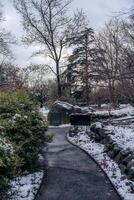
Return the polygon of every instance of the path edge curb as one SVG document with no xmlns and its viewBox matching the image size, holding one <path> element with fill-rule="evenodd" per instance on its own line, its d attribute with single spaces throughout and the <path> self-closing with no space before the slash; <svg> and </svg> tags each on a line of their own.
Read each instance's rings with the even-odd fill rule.
<svg viewBox="0 0 134 200">
<path fill-rule="evenodd" d="M 35 195 L 33 200 L 37 200 L 37 197 L 40 191 L 44 180 L 46 176 L 47 170 L 48 169 L 44 169 L 43 172 L 43 176 L 40 183 L 39 187 Z"/>
<path fill-rule="evenodd" d="M 94 157 L 90 155 L 87 151 L 80 147 L 76 144 L 75 144 L 69 140 L 68 136 L 70 135 L 67 133 L 66 138 L 69 143 L 78 148 L 88 155 L 88 157 L 90 157 L 97 165 L 103 172 L 108 179 L 112 186 L 114 190 L 120 198 L 121 200 L 125 200 L 124 199 L 120 194 L 110 179 L 107 174 L 100 165 L 95 159 Z"/>
</svg>

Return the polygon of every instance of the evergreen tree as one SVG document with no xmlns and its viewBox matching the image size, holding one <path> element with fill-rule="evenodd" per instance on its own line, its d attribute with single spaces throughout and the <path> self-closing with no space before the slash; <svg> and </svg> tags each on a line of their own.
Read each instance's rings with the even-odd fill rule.
<svg viewBox="0 0 134 200">
<path fill-rule="evenodd" d="M 87 28 L 86 26 L 86 28 L 77 34 L 77 36 L 71 38 L 70 41 L 70 45 L 74 47 L 72 54 L 68 59 L 69 63 L 67 70 L 70 75 L 69 79 L 70 83 L 71 86 L 74 85 L 76 90 L 76 84 L 78 90 L 83 90 L 84 94 L 84 100 L 85 100 L 87 105 L 89 104 L 91 88 L 91 75 L 92 77 L 91 70 L 92 63 L 93 61 L 92 56 L 94 52 L 93 44 L 94 40 L 94 32 L 92 28 Z"/>
</svg>

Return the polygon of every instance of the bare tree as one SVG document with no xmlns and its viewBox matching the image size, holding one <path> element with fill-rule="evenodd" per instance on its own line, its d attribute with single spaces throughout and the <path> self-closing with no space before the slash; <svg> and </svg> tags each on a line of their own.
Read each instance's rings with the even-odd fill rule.
<svg viewBox="0 0 134 200">
<path fill-rule="evenodd" d="M 109 88 L 109 99 L 113 106 L 116 106 L 117 100 L 116 91 L 116 87 L 115 87 L 117 83 L 120 79 L 120 73 L 122 70 L 122 59 L 123 59 L 122 55 L 124 50 L 123 49 L 121 29 L 120 20 L 116 19 L 113 20 L 112 20 L 107 24 L 106 24 L 104 29 L 100 32 L 96 38 L 96 48 L 97 50 L 95 55 L 95 59 L 94 72 L 96 72 L 96 78 L 99 83 L 100 84 Z"/>
<path fill-rule="evenodd" d="M 12 59 L 10 58 L 12 58 L 12 53 L 10 49 L 10 45 L 11 43 L 15 43 L 15 39 L 14 41 L 10 33 L 5 30 L 2 26 L 2 23 L 4 19 L 2 9 L 3 7 L 0 3 L 0 54 L 1 64 L 8 58 Z"/>
<path fill-rule="evenodd" d="M 53 60 L 55 64 L 55 68 L 54 72 L 57 78 L 58 94 L 59 98 L 61 95 L 60 72 L 60 62 L 62 55 L 63 48 L 66 46 L 66 38 L 67 28 L 70 22 L 70 18 L 67 15 L 68 6 L 72 2 L 69 0 L 24 0 L 14 0 L 15 6 L 17 10 L 21 15 L 23 20 L 23 26 L 26 32 L 25 41 L 28 45 L 35 44 L 40 44 L 43 49 L 44 46 L 43 50 L 38 52 L 38 53 L 43 54 L 47 49 L 48 55 L 52 60 Z"/>
<path fill-rule="evenodd" d="M 122 41 L 123 39 L 123 44 L 122 46 L 123 50 L 123 54 L 122 65 L 120 73 L 120 82 L 118 85 L 118 94 L 126 101 L 132 103 L 134 103 L 133 101 L 134 95 L 133 96 L 134 88 L 133 90 L 134 86 L 134 10 L 132 7 L 127 13 L 123 13 L 127 15 L 126 16 L 122 21 L 121 24 L 121 31 L 123 36 Z"/>
</svg>

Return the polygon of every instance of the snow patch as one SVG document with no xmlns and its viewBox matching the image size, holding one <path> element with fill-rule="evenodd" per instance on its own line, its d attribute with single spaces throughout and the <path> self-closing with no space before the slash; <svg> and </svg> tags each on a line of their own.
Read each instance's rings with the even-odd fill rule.
<svg viewBox="0 0 134 200">
<path fill-rule="evenodd" d="M 54 126 L 49 126 L 49 128 L 64 128 L 72 126 L 69 124 L 62 124 L 64 125 Z"/>
<path fill-rule="evenodd" d="M 125 127 L 120 126 L 116 126 L 108 125 L 110 126 L 106 126 L 106 129 L 115 133 L 114 135 L 111 135 L 111 138 L 123 149 L 125 149 L 130 148 L 133 152 L 134 150 L 134 127 L 132 126 L 129 127 L 125 126 L 127 127 L 123 126 Z"/>
<path fill-rule="evenodd" d="M 134 115 L 134 107 L 129 104 L 125 104 L 127 105 L 120 105 L 119 109 L 111 110 L 112 109 L 100 111 L 96 111 L 95 114 L 102 115 L 111 115 L 109 114 L 117 116 L 124 115 L 129 115 L 127 116 L 132 115 Z"/>
<path fill-rule="evenodd" d="M 31 174 L 29 174 L 24 176 L 18 177 L 13 180 L 10 182 L 11 188 L 10 194 L 11 198 L 8 200 L 34 200 L 34 198 L 38 190 L 42 180 L 43 176 L 43 171 L 39 172 L 38 172 Z"/>
<path fill-rule="evenodd" d="M 106 173 L 113 184 L 117 190 L 124 200 L 134 200 L 134 194 L 132 190 L 133 186 L 134 188 L 134 183 L 126 178 L 126 176 L 121 174 L 121 171 L 118 166 L 104 151 L 104 145 L 102 144 L 97 143 L 91 140 L 89 136 L 83 131 L 81 131 L 75 136 L 73 137 L 69 137 L 68 135 L 68 139 L 73 143 L 83 149 L 87 152 L 99 163 L 101 167 Z"/>
<path fill-rule="evenodd" d="M 68 110 L 71 110 L 73 106 L 73 105 L 63 101 L 56 101 L 55 104 L 59 105 L 64 108 Z"/>
<path fill-rule="evenodd" d="M 50 110 L 45 107 L 41 107 L 43 108 L 40 108 L 40 112 L 43 116 L 43 117 L 47 118 L 49 111 Z"/>
</svg>

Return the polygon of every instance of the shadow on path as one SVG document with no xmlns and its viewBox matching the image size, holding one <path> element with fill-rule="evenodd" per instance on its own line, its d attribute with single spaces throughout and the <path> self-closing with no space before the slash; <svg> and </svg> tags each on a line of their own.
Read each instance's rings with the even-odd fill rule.
<svg viewBox="0 0 134 200">
<path fill-rule="evenodd" d="M 47 161 L 48 167 L 47 173 L 36 199 L 37 200 L 120 200 L 120 198 L 113 188 L 111 184 L 106 176 L 88 155 L 78 148 L 68 143 L 66 139 L 66 134 L 69 128 L 50 128 L 49 132 L 54 134 L 54 139 L 53 143 L 49 144 L 47 151 L 48 152 L 44 152 L 44 157 Z"/>
</svg>

